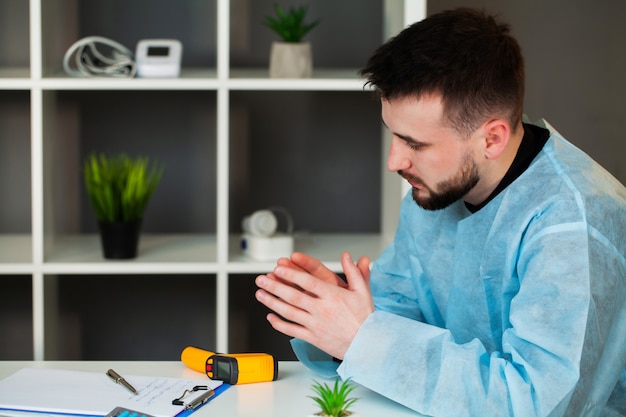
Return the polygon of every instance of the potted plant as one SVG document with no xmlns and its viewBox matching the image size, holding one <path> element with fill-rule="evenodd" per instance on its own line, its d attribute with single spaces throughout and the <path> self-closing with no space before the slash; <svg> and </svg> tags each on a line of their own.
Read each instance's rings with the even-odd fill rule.
<svg viewBox="0 0 626 417">
<path fill-rule="evenodd" d="M 271 48 L 269 73 L 271 78 L 306 78 L 311 77 L 313 64 L 311 42 L 303 42 L 302 38 L 319 24 L 319 20 L 309 23 L 304 22 L 307 12 L 307 6 L 291 7 L 286 11 L 279 5 L 275 3 L 274 8 L 276 17 L 266 16 L 264 24 L 278 35 L 283 40 L 273 42 Z"/>
<path fill-rule="evenodd" d="M 317 417 L 321 416 L 326 417 L 344 417 L 354 415 L 349 409 L 359 398 L 348 398 L 349 394 L 356 388 L 348 379 L 339 384 L 339 379 L 337 378 L 332 388 L 324 382 L 324 384 L 314 381 L 312 388 L 317 394 L 317 396 L 310 396 L 316 403 L 321 410 L 313 416 Z"/>
<path fill-rule="evenodd" d="M 97 217 L 104 257 L 111 259 L 128 259 L 136 257 L 139 240 L 139 234 L 146 206 L 162 177 L 163 167 L 152 162 L 146 157 L 131 158 L 124 154 L 109 157 L 103 154 L 94 154 L 88 156 L 84 162 L 84 179 L 89 201 Z"/>
</svg>

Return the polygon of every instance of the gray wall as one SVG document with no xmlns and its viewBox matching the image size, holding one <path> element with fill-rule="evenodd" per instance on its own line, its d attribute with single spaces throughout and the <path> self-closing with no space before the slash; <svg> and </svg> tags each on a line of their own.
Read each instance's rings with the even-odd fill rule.
<svg viewBox="0 0 626 417">
<path fill-rule="evenodd" d="M 622 182 L 626 183 L 626 64 L 626 1 L 616 0 L 432 0 L 428 2 L 428 14 L 460 6 L 478 7 L 497 14 L 512 25 L 512 33 L 519 40 L 525 56 L 527 80 L 525 113 L 533 120 L 544 117 L 563 135 L 594 158 Z"/>
</svg>

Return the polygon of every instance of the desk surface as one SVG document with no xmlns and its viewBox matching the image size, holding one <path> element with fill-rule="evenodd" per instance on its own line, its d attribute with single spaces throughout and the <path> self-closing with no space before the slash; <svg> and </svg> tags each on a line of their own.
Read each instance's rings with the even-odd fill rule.
<svg viewBox="0 0 626 417">
<path fill-rule="evenodd" d="M 218 397 L 191 415 L 195 417 L 207 417 L 211 416 L 228 417 L 306 417 L 318 411 L 313 401 L 308 396 L 315 395 L 311 388 L 312 381 L 327 382 L 308 370 L 298 362 L 280 362 L 278 380 L 273 382 L 233 386 Z M 206 376 L 187 368 L 180 362 L 90 361 L 0 361 L 0 380 L 25 367 L 31 367 L 104 372 L 111 367 L 122 374 L 178 377 L 205 380 Z M 358 385 L 352 395 L 359 398 L 352 409 L 359 417 L 402 416 L 418 416 L 420 415 L 390 400 Z"/>
</svg>

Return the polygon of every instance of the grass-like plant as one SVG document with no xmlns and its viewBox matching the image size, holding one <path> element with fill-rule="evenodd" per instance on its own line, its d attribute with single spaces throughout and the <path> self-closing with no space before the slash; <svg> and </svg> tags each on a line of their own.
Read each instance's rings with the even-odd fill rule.
<svg viewBox="0 0 626 417">
<path fill-rule="evenodd" d="M 84 163 L 84 179 L 89 199 L 98 221 L 111 223 L 141 220 L 148 202 L 160 181 L 163 173 L 163 167 L 155 163 L 151 163 L 150 158 L 145 157 L 131 158 L 125 154 L 109 157 L 103 154 L 94 154 L 87 157 Z"/>
<path fill-rule="evenodd" d="M 304 36 L 320 23 L 319 19 L 313 22 L 309 23 L 304 22 L 307 12 L 307 7 L 303 5 L 298 7 L 291 7 L 286 12 L 279 4 L 275 3 L 274 6 L 276 17 L 268 16 L 265 17 L 264 25 L 272 30 L 281 37 L 284 42 L 295 43 L 300 42 Z"/>
<path fill-rule="evenodd" d="M 333 387 L 314 381 L 312 388 L 318 395 L 308 397 L 313 399 L 321 409 L 321 415 L 328 417 L 343 417 L 348 416 L 352 413 L 348 410 L 359 398 L 348 398 L 349 394 L 356 388 L 348 379 L 339 384 L 339 379 L 336 379 Z"/>
</svg>

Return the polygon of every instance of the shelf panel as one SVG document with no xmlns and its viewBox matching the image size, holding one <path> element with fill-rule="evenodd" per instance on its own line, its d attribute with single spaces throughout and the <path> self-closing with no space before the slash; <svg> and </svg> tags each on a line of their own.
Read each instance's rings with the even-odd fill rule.
<svg viewBox="0 0 626 417">
<path fill-rule="evenodd" d="M 312 77 L 303 79 L 273 78 L 269 78 L 268 69 L 231 69 L 228 83 L 228 87 L 233 90 L 288 90 L 309 91 L 313 90 L 326 91 L 356 91 L 369 90 L 370 88 L 364 88 L 364 80 L 358 76 L 358 69 L 334 69 L 314 68 Z"/>
<path fill-rule="evenodd" d="M 216 259 L 216 245 L 215 236 L 201 235 L 142 235 L 140 239 L 139 256 L 131 260 L 106 260 L 102 256 L 98 235 L 76 235 L 57 238 L 42 268 L 43 272 L 48 274 L 107 273 L 127 273 L 131 274 L 146 273 L 212 273 L 220 271 L 231 273 L 262 273 L 272 270 L 275 265 L 275 261 L 258 261 L 247 256 L 240 248 L 240 235 L 230 235 L 230 260 L 225 264 L 218 263 Z M 315 235 L 296 235 L 294 245 L 294 250 L 306 253 L 321 260 L 331 269 L 337 272 L 341 272 L 340 256 L 343 251 L 349 251 L 355 260 L 367 254 L 373 261 L 384 249 L 387 243 L 380 234 L 317 234 Z"/>
<path fill-rule="evenodd" d="M 43 267 L 44 273 L 100 273 L 211 273 L 217 271 L 216 256 L 217 251 L 215 235 L 155 235 L 147 234 L 141 235 L 139 244 L 138 257 L 130 260 L 108 260 L 103 258 L 98 234 L 89 235 L 74 235 L 57 237 L 48 252 Z"/>
<path fill-rule="evenodd" d="M 0 70 L 0 90 L 21 90 L 30 89 L 32 85 L 29 68 L 25 67 L 2 67 Z"/>
<path fill-rule="evenodd" d="M 86 77 L 82 78 L 69 76 L 64 73 L 57 73 L 52 77 L 45 78 L 36 84 L 47 90 L 142 90 L 216 90 L 220 85 L 216 77 L 216 71 L 208 69 L 181 70 L 181 77 L 177 78 L 117 78 L 95 77 Z"/>
<path fill-rule="evenodd" d="M 306 235 L 295 235 L 294 244 L 294 250 L 305 253 L 320 260 L 330 269 L 336 272 L 342 272 L 340 257 L 344 251 L 349 251 L 355 261 L 362 256 L 369 256 L 372 261 L 376 259 L 385 248 L 388 243 L 380 234 L 316 234 Z M 232 235 L 230 239 L 230 258 L 228 269 L 229 273 L 262 273 L 270 271 L 275 267 L 276 262 L 259 262 L 251 258 L 240 249 L 240 236 Z"/>
<path fill-rule="evenodd" d="M 231 69 L 231 77 L 225 80 L 218 79 L 215 69 L 182 69 L 180 78 L 121 78 L 89 77 L 81 78 L 68 76 L 64 73 L 55 73 L 53 76 L 29 83 L 27 78 L 21 81 L 27 88 L 32 85 L 48 90 L 197 90 L 215 90 L 222 88 L 233 90 L 282 90 L 313 91 L 370 91 L 371 87 L 364 87 L 364 80 L 358 76 L 358 69 L 315 69 L 311 78 L 301 79 L 269 78 L 267 69 Z M 20 72 L 15 72 L 12 76 L 17 77 Z"/>
<path fill-rule="evenodd" d="M 332 70 L 314 72 L 313 78 L 301 79 L 287 79 L 269 78 L 266 70 L 232 70 L 233 77 L 226 80 L 218 80 L 215 76 L 215 71 L 203 70 L 184 72 L 180 78 L 167 79 L 163 78 L 139 78 L 71 77 L 60 74 L 39 80 L 31 79 L 27 69 L 5 69 L 0 69 L 0 90 L 25 90 L 35 88 L 40 88 L 44 90 L 83 90 L 87 91 L 108 90 L 191 90 L 195 91 L 225 89 L 233 90 L 268 91 L 371 91 L 370 87 L 364 87 L 364 81 L 356 76 L 356 71 L 346 70 L 342 71 Z"/>
</svg>

